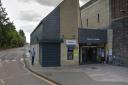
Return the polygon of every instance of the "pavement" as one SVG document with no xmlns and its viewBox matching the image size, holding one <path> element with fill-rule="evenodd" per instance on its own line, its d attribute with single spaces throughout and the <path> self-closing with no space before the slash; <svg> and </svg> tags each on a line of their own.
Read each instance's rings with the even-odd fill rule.
<svg viewBox="0 0 128 85">
<path fill-rule="evenodd" d="M 115 66 L 104 64 L 96 64 L 80 65 L 73 64 L 67 65 L 63 65 L 60 67 L 42 67 L 38 64 L 37 63 L 33 66 L 31 65 L 31 61 L 30 57 L 28 53 L 26 53 L 25 62 L 26 62 L 26 66 L 28 66 L 32 71 L 49 79 L 59 83 L 59 84 L 66 85 L 128 85 L 128 69 L 127 67 Z"/>
</svg>

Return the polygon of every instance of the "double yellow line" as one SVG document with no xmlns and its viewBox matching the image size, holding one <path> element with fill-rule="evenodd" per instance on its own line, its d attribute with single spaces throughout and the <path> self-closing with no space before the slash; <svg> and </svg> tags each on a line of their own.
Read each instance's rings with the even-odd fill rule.
<svg viewBox="0 0 128 85">
<path fill-rule="evenodd" d="M 38 73 L 30 68 L 27 64 L 27 62 L 25 58 L 23 56 L 24 62 L 25 65 L 24 65 L 28 70 L 28 71 L 32 73 L 32 75 L 42 80 L 51 85 L 63 85 L 55 81 L 50 79 L 47 77 L 43 75 Z"/>
</svg>

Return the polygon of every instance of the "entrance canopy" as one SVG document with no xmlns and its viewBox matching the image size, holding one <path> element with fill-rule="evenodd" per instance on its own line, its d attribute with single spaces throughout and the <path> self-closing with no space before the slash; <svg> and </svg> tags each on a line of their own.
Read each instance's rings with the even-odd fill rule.
<svg viewBox="0 0 128 85">
<path fill-rule="evenodd" d="M 105 29 L 87 29 L 81 28 L 83 29 L 79 29 L 78 32 L 78 42 L 81 44 L 86 44 L 84 43 L 89 44 L 103 44 L 107 42 L 107 30 Z"/>
</svg>

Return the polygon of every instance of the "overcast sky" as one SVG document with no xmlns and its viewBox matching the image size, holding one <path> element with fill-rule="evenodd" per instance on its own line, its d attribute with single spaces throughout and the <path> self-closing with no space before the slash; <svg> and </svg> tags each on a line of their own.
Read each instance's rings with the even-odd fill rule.
<svg viewBox="0 0 128 85">
<path fill-rule="evenodd" d="M 17 30 L 22 29 L 23 29 L 25 33 L 27 38 L 27 42 L 30 42 L 30 34 L 36 27 L 42 19 L 56 7 L 62 0 L 2 0 L 3 6 L 4 7 L 6 8 L 6 12 L 8 13 L 8 17 L 10 17 L 11 21 L 13 21 L 17 29 Z M 90 0 L 80 0 L 80 5 L 82 5 L 88 1 Z"/>
</svg>

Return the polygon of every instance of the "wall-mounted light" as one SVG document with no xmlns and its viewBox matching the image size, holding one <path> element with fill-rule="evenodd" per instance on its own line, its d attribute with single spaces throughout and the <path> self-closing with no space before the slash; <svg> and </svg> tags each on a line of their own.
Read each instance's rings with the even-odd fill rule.
<svg viewBox="0 0 128 85">
<path fill-rule="evenodd" d="M 38 37 L 36 37 L 36 40 L 39 41 Z"/>
<path fill-rule="evenodd" d="M 60 39 L 63 43 L 64 39 L 64 35 L 61 35 L 60 38 Z"/>
<path fill-rule="evenodd" d="M 64 35 L 61 35 L 60 38 L 63 39 L 64 39 Z"/>
<path fill-rule="evenodd" d="M 127 14 L 128 14 L 128 11 L 124 10 L 120 10 L 120 12 Z"/>
</svg>

